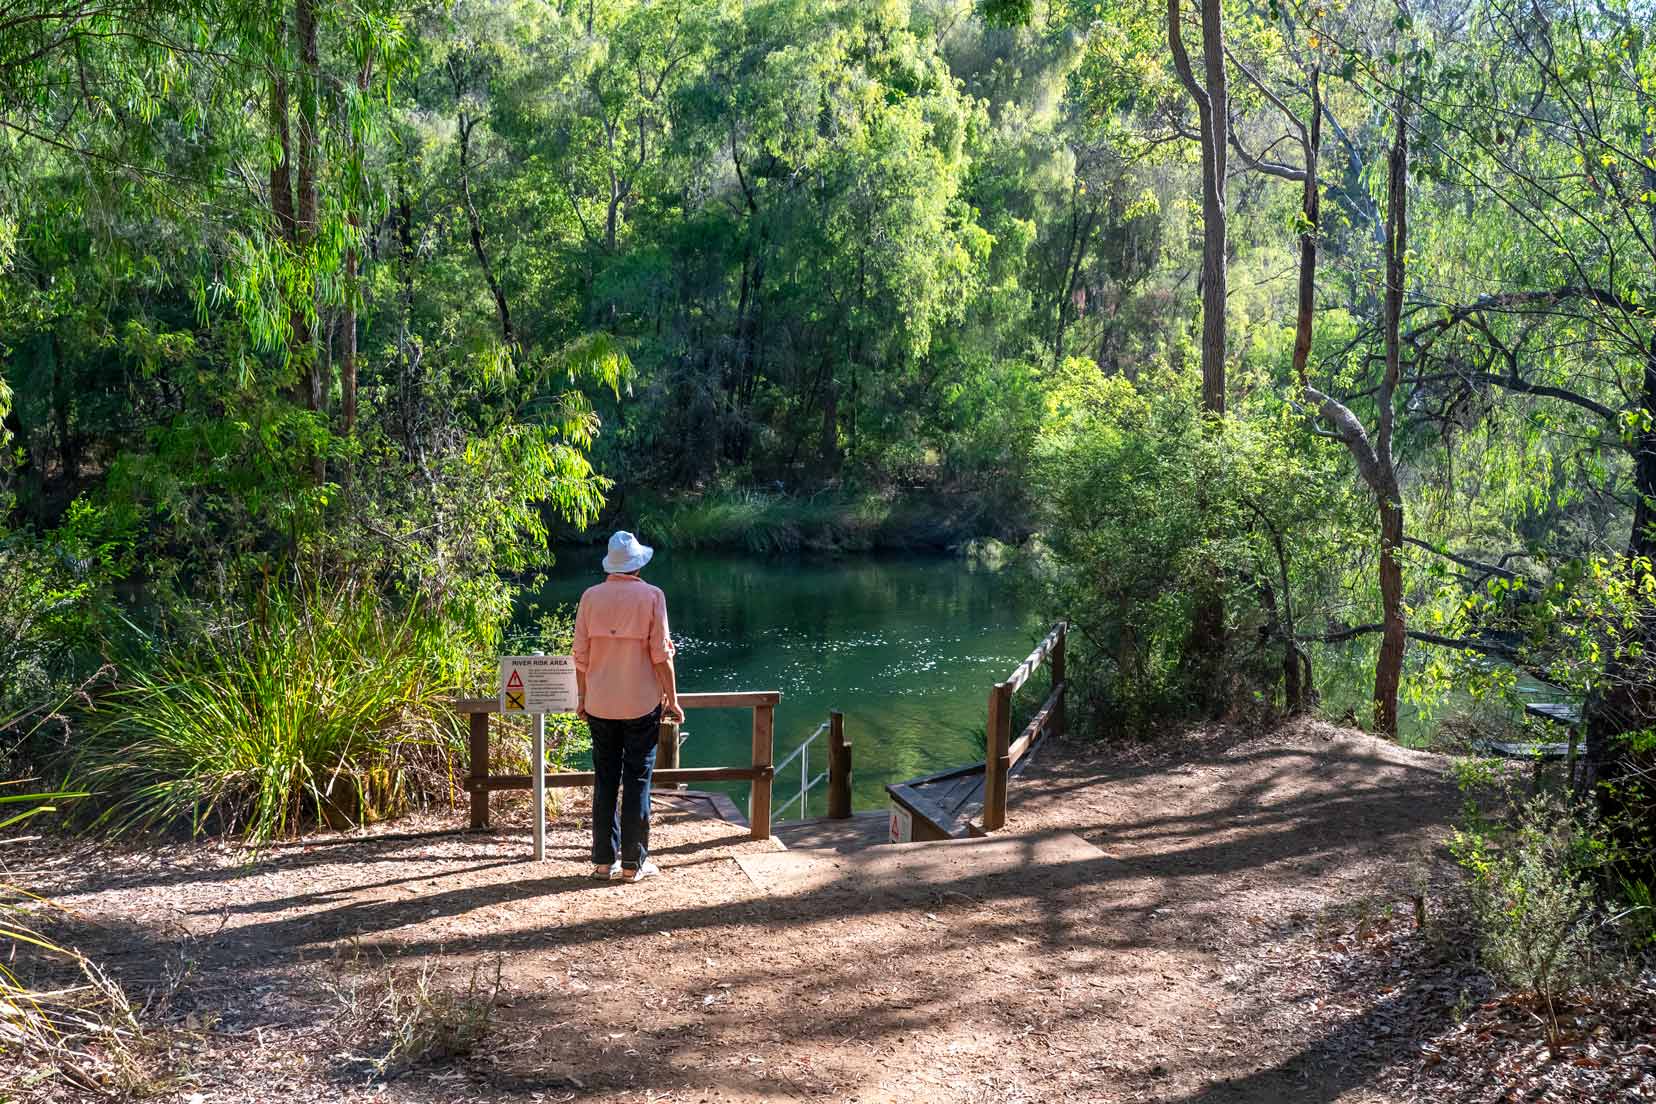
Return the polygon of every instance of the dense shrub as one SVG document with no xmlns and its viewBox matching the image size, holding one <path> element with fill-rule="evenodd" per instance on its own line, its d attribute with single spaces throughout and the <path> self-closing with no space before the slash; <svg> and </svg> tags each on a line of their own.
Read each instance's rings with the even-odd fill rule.
<svg viewBox="0 0 1656 1104">
<path fill-rule="evenodd" d="M 1592 845 L 1558 800 L 1541 795 L 1522 806 L 1515 826 L 1502 838 L 1470 827 L 1459 830 L 1451 848 L 1468 875 L 1471 901 L 1478 928 L 1480 961 L 1501 983 L 1532 993 L 1551 1008 L 1571 990 L 1590 979 L 1593 890 L 1583 870 L 1583 857 Z"/>
<path fill-rule="evenodd" d="M 1286 410 L 1280 418 L 1203 420 L 1192 392 L 1193 375 L 1168 373 L 1133 381 L 1102 376 L 1091 364 L 1075 364 L 1057 386 L 1054 413 L 1042 436 L 1038 474 L 1050 547 L 1042 582 L 1050 605 L 1073 619 L 1081 660 L 1072 665 L 1088 702 L 1110 729 L 1132 731 L 1210 710 L 1274 702 L 1304 593 L 1329 587 L 1329 561 L 1317 553 L 1332 528 L 1346 522 L 1350 509 L 1342 481 L 1330 477 L 1327 456 L 1304 451 Z M 1223 607 L 1225 618 L 1218 640 L 1198 631 L 1198 611 L 1212 603 Z"/>
</svg>

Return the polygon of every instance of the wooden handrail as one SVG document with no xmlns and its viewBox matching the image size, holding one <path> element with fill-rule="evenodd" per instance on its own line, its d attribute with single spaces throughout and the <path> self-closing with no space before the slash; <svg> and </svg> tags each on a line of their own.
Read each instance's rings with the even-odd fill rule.
<svg viewBox="0 0 1656 1104">
<path fill-rule="evenodd" d="M 1011 693 L 1016 693 L 1047 658 L 1064 634 L 1068 624 L 1060 621 L 1047 635 L 1037 647 L 1008 677 L 1005 682 Z"/>
<path fill-rule="evenodd" d="M 753 839 L 771 838 L 771 803 L 774 772 L 774 713 L 781 696 L 779 691 L 681 693 L 678 700 L 685 709 L 749 709 L 752 714 L 752 750 L 750 766 L 680 768 L 677 761 L 678 726 L 664 723 L 658 732 L 658 758 L 664 745 L 672 750 L 653 778 L 662 784 L 726 781 L 750 781 L 749 828 Z M 542 772 L 538 779 L 533 772 L 541 767 L 538 717 L 532 740 L 531 775 L 489 775 L 489 714 L 500 714 L 498 697 L 453 699 L 450 704 L 456 712 L 469 716 L 469 768 L 462 787 L 470 796 L 471 825 L 475 830 L 488 827 L 488 794 L 502 790 L 536 789 L 536 810 L 540 809 L 544 787 L 582 787 L 596 784 L 593 772 Z M 536 827 L 537 859 L 540 855 L 541 828 Z"/>
<path fill-rule="evenodd" d="M 663 786 L 720 781 L 755 781 L 773 776 L 774 771 L 769 768 L 758 769 L 747 767 L 710 767 L 706 768 L 675 768 L 653 772 L 653 781 Z M 500 790 L 518 790 L 532 788 L 532 775 L 498 775 L 464 779 L 463 788 L 469 792 L 488 792 Z M 595 772 L 550 771 L 545 774 L 545 786 L 557 788 L 591 787 L 596 784 Z"/>
<path fill-rule="evenodd" d="M 1059 682 L 1017 739 L 1010 744 L 1008 750 L 1009 766 L 1015 766 L 1032 747 L 1057 711 L 1067 689 L 1067 683 Z"/>
<path fill-rule="evenodd" d="M 1049 632 L 1033 652 L 1003 681 L 996 684 L 989 693 L 981 823 L 985 833 L 1005 827 L 1008 780 L 1012 769 L 1032 748 L 1044 730 L 1062 734 L 1065 722 L 1063 706 L 1067 683 L 1065 677 L 1065 645 L 1068 622 L 1060 621 Z M 1050 656 L 1052 689 L 1041 708 L 1015 742 L 1011 737 L 1012 697 Z"/>
</svg>

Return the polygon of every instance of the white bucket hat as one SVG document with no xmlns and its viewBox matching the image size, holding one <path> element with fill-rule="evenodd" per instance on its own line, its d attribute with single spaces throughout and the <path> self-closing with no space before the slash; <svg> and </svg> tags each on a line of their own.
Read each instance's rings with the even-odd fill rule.
<svg viewBox="0 0 1656 1104">
<path fill-rule="evenodd" d="M 653 556 L 653 549 L 641 543 L 630 531 L 617 531 L 610 538 L 607 552 L 602 562 L 605 572 L 613 574 L 622 574 L 635 572 L 647 564 Z"/>
</svg>

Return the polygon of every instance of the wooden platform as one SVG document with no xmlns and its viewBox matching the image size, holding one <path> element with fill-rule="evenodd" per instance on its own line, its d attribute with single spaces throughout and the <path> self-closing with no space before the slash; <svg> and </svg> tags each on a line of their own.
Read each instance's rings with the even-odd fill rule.
<svg viewBox="0 0 1656 1104">
<path fill-rule="evenodd" d="M 749 821 L 730 798 L 723 794 L 685 789 L 666 788 L 651 790 L 651 804 L 661 803 L 690 814 L 749 827 Z"/>
<path fill-rule="evenodd" d="M 844 853 L 889 843 L 889 814 L 883 811 L 861 812 L 845 819 L 815 818 L 774 823 L 772 836 L 790 850 L 820 850 Z"/>
<path fill-rule="evenodd" d="M 1526 714 L 1544 720 L 1570 727 L 1580 725 L 1582 718 L 1581 706 L 1573 703 L 1529 703 L 1524 706 Z"/>
<path fill-rule="evenodd" d="M 887 790 L 893 802 L 907 810 L 913 819 L 913 839 L 917 841 L 947 839 L 965 839 L 984 834 L 976 823 L 983 809 L 986 765 L 980 762 L 901 783 L 888 785 Z M 1017 779 L 1023 772 L 1043 741 L 1036 743 L 1009 773 L 1009 778 Z"/>
<path fill-rule="evenodd" d="M 1571 744 L 1562 742 L 1532 743 L 1528 742 L 1486 740 L 1478 742 L 1477 747 L 1486 754 L 1503 758 L 1560 760 L 1569 758 Z"/>
</svg>

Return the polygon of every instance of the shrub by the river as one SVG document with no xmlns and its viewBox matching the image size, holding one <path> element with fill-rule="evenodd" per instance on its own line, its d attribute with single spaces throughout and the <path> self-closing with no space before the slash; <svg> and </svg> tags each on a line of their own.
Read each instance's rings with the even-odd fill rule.
<svg viewBox="0 0 1656 1104">
<path fill-rule="evenodd" d="M 1306 447 L 1286 409 L 1273 420 L 1203 420 L 1190 373 L 1158 372 L 1134 380 L 1101 376 L 1090 363 L 1076 363 L 1056 386 L 1053 412 L 1042 434 L 1036 470 L 1049 548 L 1039 572 L 1048 607 L 1073 621 L 1075 656 L 1068 669 L 1076 690 L 1077 719 L 1107 732 L 1142 732 L 1181 718 L 1280 701 L 1286 643 L 1299 629 L 1292 616 L 1312 596 L 1338 590 L 1338 562 L 1328 554 L 1333 534 L 1350 522 L 1350 499 L 1327 474 L 1328 457 Z M 1224 623 L 1218 633 L 1203 629 L 1203 608 L 1211 603 L 1223 609 Z"/>
<path fill-rule="evenodd" d="M 249 620 L 164 654 L 154 669 L 136 671 L 89 716 L 75 771 L 77 781 L 95 794 L 99 826 L 118 831 L 181 826 L 242 834 L 255 845 L 295 833 L 314 823 L 358 822 L 394 813 L 417 797 L 445 791 L 465 740 L 444 701 L 470 682 L 463 651 L 448 623 L 413 610 L 393 612 L 376 593 L 348 588 L 320 593 L 270 592 Z"/>
</svg>

